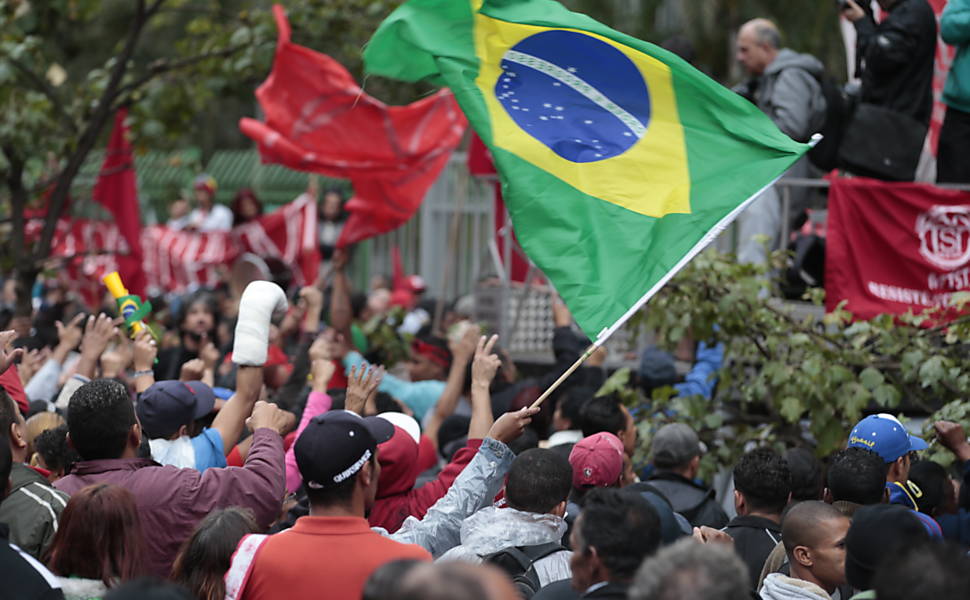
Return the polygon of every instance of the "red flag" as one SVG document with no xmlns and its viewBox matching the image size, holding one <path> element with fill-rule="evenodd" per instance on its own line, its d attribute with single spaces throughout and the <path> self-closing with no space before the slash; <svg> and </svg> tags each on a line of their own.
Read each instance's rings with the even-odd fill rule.
<svg viewBox="0 0 970 600">
<path fill-rule="evenodd" d="M 846 308 L 859 319 L 869 319 L 881 313 L 902 314 L 910 310 L 920 314 L 924 309 L 950 306 L 953 293 L 970 291 L 970 193 L 942 189 L 926 184 L 885 182 L 861 178 L 834 178 L 829 196 L 828 230 L 826 254 L 826 310 L 831 311 L 843 300 L 847 300 Z"/>
<path fill-rule="evenodd" d="M 337 242 L 340 247 L 396 229 L 411 217 L 461 139 L 467 123 L 451 93 L 444 90 L 406 106 L 390 107 L 363 92 L 348 72 L 337 62 L 328 56 L 290 42 L 290 26 L 282 6 L 273 7 L 279 33 L 273 71 L 255 93 L 266 116 L 266 123 L 245 118 L 239 123 L 242 132 L 257 142 L 263 162 L 281 164 L 294 169 L 351 179 L 355 193 L 346 207 L 350 215 Z"/>
<path fill-rule="evenodd" d="M 133 153 L 129 140 L 129 131 L 125 123 L 128 109 L 122 108 L 116 113 L 114 125 L 106 151 L 104 162 L 93 192 L 93 198 L 102 205 L 111 213 L 118 228 L 128 247 L 128 253 L 117 255 L 118 269 L 127 288 L 134 294 L 145 296 L 146 277 L 142 269 L 142 250 L 140 242 L 141 227 Z"/>
</svg>

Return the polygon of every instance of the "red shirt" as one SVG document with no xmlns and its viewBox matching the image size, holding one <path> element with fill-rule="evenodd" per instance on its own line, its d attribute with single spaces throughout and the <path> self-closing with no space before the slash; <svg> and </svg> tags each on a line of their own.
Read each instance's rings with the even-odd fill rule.
<svg viewBox="0 0 970 600">
<path fill-rule="evenodd" d="M 431 560 L 431 555 L 420 546 L 396 542 L 371 530 L 366 519 L 353 517 L 301 517 L 291 529 L 269 537 L 258 551 L 241 600 L 317 600 L 324 597 L 330 600 L 360 600 L 366 580 L 375 570 L 388 562 L 399 559 Z"/>
</svg>

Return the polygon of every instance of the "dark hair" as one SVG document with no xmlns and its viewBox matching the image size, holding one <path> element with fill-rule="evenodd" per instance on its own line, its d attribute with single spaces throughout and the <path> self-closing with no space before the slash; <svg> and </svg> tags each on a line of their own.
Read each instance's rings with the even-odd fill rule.
<svg viewBox="0 0 970 600">
<path fill-rule="evenodd" d="M 363 469 L 359 469 L 358 471 L 346 479 L 334 485 L 321 488 L 314 488 L 304 485 L 310 505 L 313 506 L 335 506 L 346 505 L 351 502 L 356 484 L 358 478 Z M 377 462 L 376 452 L 368 459 L 372 467 L 376 466 Z"/>
<path fill-rule="evenodd" d="M 261 215 L 264 209 L 262 204 L 251 188 L 241 188 L 236 193 L 231 204 L 231 208 L 234 218 L 233 225 L 241 225 L 251 219 L 244 216 L 242 212 L 243 202 L 250 199 L 257 206 L 257 215 Z"/>
<path fill-rule="evenodd" d="M 873 587 L 879 600 L 909 600 L 915 598 L 929 598 L 950 599 L 970 597 L 970 560 L 966 553 L 966 549 L 953 543 L 927 540 L 921 542 L 917 542 L 899 549 L 889 558 L 881 563 L 873 579 Z"/>
<path fill-rule="evenodd" d="M 450 366 L 453 361 L 453 357 L 447 340 L 441 337 L 433 335 L 423 335 L 419 334 L 415 339 L 425 344 L 429 345 L 438 349 L 447 360 L 448 366 L 443 367 L 446 373 L 449 370 Z"/>
<path fill-rule="evenodd" d="M 380 414 L 386 412 L 402 412 L 402 407 L 400 403 L 389 394 L 386 392 L 380 391 L 375 395 L 376 414 Z"/>
<path fill-rule="evenodd" d="M 551 450 L 535 448 L 527 450 L 515 458 L 509 470 L 505 490 L 509 506 L 518 510 L 535 513 L 547 513 L 568 497 L 572 484 L 572 468 L 568 460 Z"/>
<path fill-rule="evenodd" d="M 596 433 L 605 432 L 615 434 L 626 429 L 628 419 L 622 409 L 622 404 L 619 398 L 613 395 L 590 398 L 583 406 L 580 412 L 583 437 L 588 437 Z"/>
<path fill-rule="evenodd" d="M 224 576 L 230 566 L 232 556 L 241 540 L 245 535 L 258 532 L 259 528 L 250 510 L 238 507 L 230 507 L 210 514 L 198 524 L 191 536 L 183 545 L 173 565 L 171 580 L 186 586 L 198 600 L 222 600 L 225 596 Z"/>
<path fill-rule="evenodd" d="M 131 426 L 137 423 L 135 413 L 126 387 L 118 381 L 111 379 L 95 379 L 79 387 L 71 397 L 68 409 L 67 423 L 72 444 L 83 460 L 112 459 L 119 458 L 124 451 Z"/>
<path fill-rule="evenodd" d="M 524 428 L 522 434 L 508 444 L 511 451 L 517 455 L 521 454 L 531 449 L 538 448 L 539 442 L 539 437 L 537 432 L 530 426 Z"/>
<path fill-rule="evenodd" d="M 102 600 L 194 600 L 182 586 L 154 577 L 144 577 L 123 584 L 108 591 Z"/>
<path fill-rule="evenodd" d="M 782 538 L 786 552 L 790 555 L 796 547 L 801 546 L 814 547 L 818 542 L 818 533 L 822 522 L 845 520 L 848 524 L 848 518 L 830 504 L 817 500 L 806 500 L 793 505 L 782 520 Z"/>
<path fill-rule="evenodd" d="M 589 387 L 579 386 L 567 388 L 560 394 L 557 407 L 563 418 L 568 419 L 571 423 L 573 429 L 582 429 L 582 410 L 589 399 L 594 397 L 596 390 Z"/>
<path fill-rule="evenodd" d="M 657 550 L 661 541 L 661 524 L 657 512 L 640 493 L 613 488 L 595 488 L 586 495 L 583 510 L 576 524 L 580 546 L 573 550 L 587 556 L 591 547 L 596 549 L 598 557 L 610 572 L 610 581 L 622 581 L 631 579 L 642 562 Z"/>
<path fill-rule="evenodd" d="M 5 498 L 12 468 L 12 451 L 10 447 L 10 442 L 6 431 L 0 433 L 0 503 Z"/>
<path fill-rule="evenodd" d="M 331 410 L 345 410 L 346 394 L 346 388 L 336 388 L 327 390 L 327 394 L 331 399 Z"/>
<path fill-rule="evenodd" d="M 416 559 L 399 559 L 384 564 L 375 570 L 369 577 L 365 583 L 362 594 L 362 600 L 388 600 L 397 596 L 401 591 L 401 586 L 404 579 L 411 570 L 418 566 L 427 563 Z"/>
<path fill-rule="evenodd" d="M 742 493 L 748 506 L 752 509 L 780 514 L 787 503 L 791 492 L 791 473 L 785 460 L 770 448 L 758 448 L 743 455 L 735 467 L 733 472 L 735 489 Z"/>
<path fill-rule="evenodd" d="M 178 325 L 181 330 L 192 306 L 198 304 L 203 304 L 208 312 L 213 315 L 213 333 L 218 326 L 220 318 L 220 313 L 217 300 L 213 293 L 205 289 L 201 289 L 184 298 L 179 310 L 178 321 Z"/>
<path fill-rule="evenodd" d="M 833 501 L 847 501 L 862 505 L 880 504 L 884 496 L 888 466 L 879 455 L 864 448 L 850 447 L 835 453 L 830 461 L 827 477 L 827 485 Z"/>
<path fill-rule="evenodd" d="M 72 465 L 80 460 L 78 453 L 67 443 L 67 437 L 68 429 L 67 425 L 61 425 L 55 428 L 46 430 L 40 433 L 33 442 L 35 451 L 42 457 L 45 466 L 48 470 L 56 472 L 58 471 L 67 472 Z"/>
<path fill-rule="evenodd" d="M 0 433 L 6 436 L 10 436 L 11 426 L 19 422 L 19 407 L 16 403 L 3 387 L 0 387 Z"/>
<path fill-rule="evenodd" d="M 948 476 L 944 467 L 930 460 L 918 460 L 911 465 L 909 473 L 909 480 L 917 485 L 923 494 L 918 501 L 919 511 L 925 514 L 932 515 L 945 503 L 946 495 L 946 487 L 949 483 Z"/>
<path fill-rule="evenodd" d="M 467 439 L 470 423 L 470 417 L 452 414 L 443 420 L 437 434 L 437 439 L 439 451 L 442 457 L 449 459 L 452 453 L 448 453 L 449 449 L 456 450 L 465 444 L 463 440 Z"/>
<path fill-rule="evenodd" d="M 100 580 L 110 587 L 116 579 L 127 581 L 142 573 L 140 560 L 143 549 L 142 533 L 134 496 L 131 492 L 120 486 L 101 483 L 85 487 L 71 496 L 60 517 L 59 526 L 48 549 L 46 562 L 51 571 L 58 575 L 79 577 Z"/>
<path fill-rule="evenodd" d="M 793 448 L 786 452 L 784 458 L 788 465 L 791 476 L 791 483 L 792 501 L 820 500 L 824 484 L 821 463 L 810 450 L 803 448 Z"/>
</svg>

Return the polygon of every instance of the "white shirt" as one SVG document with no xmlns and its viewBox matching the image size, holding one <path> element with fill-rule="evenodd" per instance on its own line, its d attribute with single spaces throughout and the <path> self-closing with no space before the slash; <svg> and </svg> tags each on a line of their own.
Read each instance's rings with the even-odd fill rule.
<svg viewBox="0 0 970 600">
<path fill-rule="evenodd" d="M 201 209 L 195 208 L 189 215 L 189 224 L 193 226 L 200 232 L 228 231 L 232 228 L 234 217 L 232 211 L 226 206 L 219 204 L 213 204 L 210 210 L 204 213 Z"/>
</svg>

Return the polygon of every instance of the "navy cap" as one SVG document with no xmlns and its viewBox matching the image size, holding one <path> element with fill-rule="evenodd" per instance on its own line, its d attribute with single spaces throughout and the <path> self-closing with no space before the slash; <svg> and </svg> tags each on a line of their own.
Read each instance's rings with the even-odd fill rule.
<svg viewBox="0 0 970 600">
<path fill-rule="evenodd" d="M 308 487 L 317 489 L 335 486 L 352 477 L 373 457 L 378 444 L 388 441 L 394 434 L 394 425 L 380 417 L 363 418 L 352 412 L 344 410 L 335 410 L 315 416 L 301 434 L 294 445 L 294 453 L 301 476 Z"/>
<path fill-rule="evenodd" d="M 215 394 L 209 386 L 199 381 L 186 382 L 174 380 L 167 380 L 155 383 L 140 395 L 136 410 L 143 431 L 152 439 L 171 437 L 182 425 L 186 425 L 212 412 L 215 404 Z"/>
<path fill-rule="evenodd" d="M 874 415 L 870 415 L 859 422 L 851 431 L 848 442 L 848 447 L 860 447 L 876 453 L 887 463 L 894 461 L 911 451 L 925 450 L 929 445 L 920 438 L 910 435 L 902 424 L 894 416 L 884 413 Z"/>
</svg>

